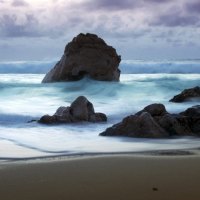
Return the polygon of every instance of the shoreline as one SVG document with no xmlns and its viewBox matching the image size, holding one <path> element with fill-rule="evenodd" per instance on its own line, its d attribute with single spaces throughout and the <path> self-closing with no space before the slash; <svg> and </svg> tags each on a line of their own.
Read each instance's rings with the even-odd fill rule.
<svg viewBox="0 0 200 200">
<path fill-rule="evenodd" d="M 45 162 L 45 161 L 49 162 L 54 162 L 62 160 L 76 159 L 93 158 L 97 157 L 116 156 L 136 156 L 151 157 L 155 157 L 159 156 L 164 157 L 177 157 L 182 156 L 180 157 L 189 156 L 200 156 L 200 147 L 196 148 L 180 149 L 157 150 L 146 151 L 122 152 L 102 152 L 80 153 L 65 154 L 45 156 L 32 157 L 16 158 L 12 158 L 0 157 L 0 166 L 5 164 L 5 165 L 14 163 L 21 163 L 25 162 L 34 163 Z"/>
</svg>

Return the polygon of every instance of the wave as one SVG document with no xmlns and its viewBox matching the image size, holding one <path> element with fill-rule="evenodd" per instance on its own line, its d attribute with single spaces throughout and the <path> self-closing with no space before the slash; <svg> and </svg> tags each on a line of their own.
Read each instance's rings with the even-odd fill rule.
<svg viewBox="0 0 200 200">
<path fill-rule="evenodd" d="M 200 60 L 194 60 L 174 61 L 139 61 L 127 60 L 123 60 L 120 66 L 122 73 L 127 74 L 145 74 L 164 73 L 175 74 L 200 73 Z"/>
<path fill-rule="evenodd" d="M 56 63 L 56 61 L 19 61 L 17 62 L 0 62 L 0 74 L 44 74 L 48 72 Z"/>
<path fill-rule="evenodd" d="M 106 82 L 96 81 L 85 78 L 76 82 L 44 84 L 40 84 L 44 74 L 0 74 L 0 136 L 1 156 L 3 159 L 8 158 L 20 158 L 52 155 L 53 154 L 71 154 L 71 152 L 79 153 L 110 152 L 116 152 L 149 151 L 157 149 L 178 149 L 199 147 L 199 140 L 195 138 L 183 138 L 175 140 L 152 140 L 129 138 L 114 138 L 98 137 L 98 134 L 107 128 L 121 121 L 124 117 L 135 113 L 152 103 L 163 103 L 166 107 L 167 111 L 171 113 L 178 113 L 183 111 L 187 108 L 197 104 L 200 102 L 188 102 L 180 104 L 175 104 L 168 101 L 175 95 L 184 89 L 199 85 L 200 81 L 200 74 L 192 74 L 188 76 L 188 74 L 122 74 L 120 78 L 120 82 Z M 104 112 L 107 116 L 109 120 L 105 123 L 91 123 L 65 124 L 57 126 L 46 126 L 35 122 L 31 123 L 26 123 L 33 119 L 39 119 L 42 115 L 49 114 L 54 114 L 56 110 L 59 106 L 69 106 L 74 99 L 82 95 L 86 96 L 93 104 L 96 112 Z"/>
<path fill-rule="evenodd" d="M 8 114 L 0 113 L 0 127 L 4 126 L 7 127 L 9 125 L 20 125 L 20 123 L 24 125 L 24 123 L 27 124 L 29 124 L 27 123 L 32 121 L 30 120 L 38 119 L 38 117 L 25 115 L 15 114 Z"/>
<path fill-rule="evenodd" d="M 171 61 L 154 61 L 134 60 L 122 60 L 120 67 L 122 74 L 149 74 L 160 73 L 181 74 L 188 74 L 200 73 L 200 60 L 193 60 Z M 44 74 L 48 72 L 55 65 L 57 61 L 22 61 L 18 62 L 0 62 L 0 74 L 6 74 L 4 73 L 13 74 Z"/>
</svg>

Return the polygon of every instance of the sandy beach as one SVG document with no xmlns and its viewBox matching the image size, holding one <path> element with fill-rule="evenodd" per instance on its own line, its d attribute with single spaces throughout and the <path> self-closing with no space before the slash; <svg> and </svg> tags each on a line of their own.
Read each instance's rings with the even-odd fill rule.
<svg viewBox="0 0 200 200">
<path fill-rule="evenodd" d="M 116 200 L 170 200 L 200 200 L 200 192 L 199 188 L 200 182 L 200 156 L 196 154 L 194 155 L 152 155 L 122 154 L 120 155 L 82 156 L 63 158 L 58 158 L 35 160 L 29 160 L 4 163 L 0 165 L 0 194 L 2 200 L 56 200 L 54 199 L 63 200 L 65 199 L 74 200 L 84 199 L 89 200 L 99 200 L 103 199 Z"/>
</svg>

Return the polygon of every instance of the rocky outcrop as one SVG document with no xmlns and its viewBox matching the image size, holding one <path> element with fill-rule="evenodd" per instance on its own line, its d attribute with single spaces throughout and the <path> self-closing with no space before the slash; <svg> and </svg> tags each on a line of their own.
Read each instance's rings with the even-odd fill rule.
<svg viewBox="0 0 200 200">
<path fill-rule="evenodd" d="M 174 136 L 200 136 L 200 106 L 196 106 L 189 108 L 185 111 L 179 114 L 171 114 L 167 112 L 163 104 L 151 104 L 140 111 L 134 115 L 131 115 L 123 119 L 120 123 L 116 124 L 109 128 L 103 132 L 99 134 L 102 136 L 126 136 L 130 137 L 151 138 L 164 138 Z"/>
<path fill-rule="evenodd" d="M 109 128 L 104 132 L 99 135 L 103 136 L 119 136 L 138 137 L 150 137 L 154 138 L 161 137 L 165 137 L 167 136 L 167 132 L 159 126 L 150 114 L 146 112 L 142 112 L 141 114 L 137 115 L 131 115 L 123 119 L 123 121 L 117 124 L 110 128 Z"/>
<path fill-rule="evenodd" d="M 196 117 L 200 117 L 200 105 L 196 105 L 196 106 L 191 107 L 187 109 L 183 112 L 180 113 L 181 115 L 195 118 Z"/>
<path fill-rule="evenodd" d="M 66 45 L 65 49 L 64 54 L 61 59 L 50 72 L 47 73 L 42 82 L 45 83 L 51 82 L 66 81 L 74 81 L 82 79 L 85 75 L 92 79 L 103 81 L 119 81 L 120 74 L 120 70 L 118 68 L 121 58 L 116 52 L 116 50 L 112 47 L 107 45 L 104 40 L 98 37 L 97 35 L 88 33 L 86 34 L 82 33 L 75 37 L 72 41 Z"/>
<path fill-rule="evenodd" d="M 163 104 L 159 104 L 155 103 L 156 104 L 153 104 L 146 106 L 143 110 L 138 112 L 138 113 L 135 114 L 138 115 L 139 115 L 144 112 L 148 112 L 150 115 L 154 117 L 155 116 L 162 116 L 168 113 L 166 110 L 165 106 Z"/>
<path fill-rule="evenodd" d="M 38 122 L 41 123 L 46 124 L 65 123 L 71 123 L 87 121 L 88 122 L 100 122 L 107 121 L 107 118 L 105 114 L 101 113 L 95 113 L 94 108 L 92 103 L 88 101 L 86 97 L 82 96 L 80 96 L 72 103 L 70 107 L 59 107 L 56 112 L 53 116 L 47 115 L 42 116 Z"/>
<path fill-rule="evenodd" d="M 191 128 L 193 132 L 199 134 L 200 137 L 200 105 L 195 105 L 197 106 L 194 106 L 190 108 L 189 108 L 185 111 L 181 113 L 179 113 L 183 116 L 187 116 L 190 120 Z"/>
<path fill-rule="evenodd" d="M 173 97 L 170 101 L 172 102 L 176 102 L 178 103 L 187 101 L 192 99 L 197 98 L 200 100 L 200 87 L 198 86 L 193 88 L 183 90 L 181 93 Z"/>
</svg>

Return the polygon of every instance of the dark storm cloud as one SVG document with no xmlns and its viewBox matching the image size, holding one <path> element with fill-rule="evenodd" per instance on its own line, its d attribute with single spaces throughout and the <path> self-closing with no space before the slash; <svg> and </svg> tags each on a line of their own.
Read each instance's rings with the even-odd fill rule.
<svg viewBox="0 0 200 200">
<path fill-rule="evenodd" d="M 177 13 L 171 14 L 173 13 L 168 13 L 170 14 L 167 14 L 156 17 L 152 23 L 149 24 L 151 25 L 160 26 L 173 27 L 177 27 L 194 26 L 198 26 L 199 24 L 199 20 L 200 20 L 198 16 L 190 16 L 184 15 L 186 16 Z"/>
<path fill-rule="evenodd" d="M 0 34 L 5 37 L 29 37 L 38 36 L 42 33 L 39 33 L 39 30 L 36 29 L 37 21 L 33 15 L 26 15 L 26 22 L 23 24 L 18 24 L 17 21 L 17 16 L 15 15 L 3 15 L 0 21 L 1 26 L 0 27 Z"/>
<path fill-rule="evenodd" d="M 149 3 L 162 3 L 160 4 L 171 2 L 174 0 L 144 0 L 144 2 Z"/>
<path fill-rule="evenodd" d="M 194 12 L 200 15 L 200 1 L 199 0 L 195 2 L 186 3 L 185 5 L 185 9 L 190 13 L 194 13 Z"/>
<path fill-rule="evenodd" d="M 149 26 L 154 26 L 173 27 L 199 27 L 200 25 L 200 2 L 199 0 L 193 1 L 180 0 L 179 3 L 176 3 L 172 1 L 167 5 L 169 5 L 168 9 L 164 11 L 164 13 L 158 10 L 151 22 L 150 21 Z M 152 1 L 162 1 L 160 0 L 149 0 Z"/>
<path fill-rule="evenodd" d="M 6 37 L 43 37 L 58 38 L 71 32 L 83 32 L 81 31 L 104 33 L 115 38 L 132 37 L 137 38 L 152 34 L 151 29 L 162 27 L 163 29 L 167 28 L 199 26 L 199 16 L 194 12 L 190 14 L 189 10 L 194 10 L 195 4 L 199 5 L 197 1 L 192 3 L 185 3 L 187 0 L 121 0 L 87 0 L 79 2 L 73 1 L 70 3 L 67 1 L 60 1 L 54 0 L 52 4 L 47 4 L 50 6 L 43 7 L 39 10 L 29 6 L 27 8 L 25 0 L 13 0 L 11 11 L 2 10 L 5 14 L 0 15 L 0 34 Z M 23 18 L 24 14 L 26 21 L 19 23 L 20 18 Z M 196 6 L 196 10 L 198 10 L 198 6 Z M 55 13 L 59 13 L 59 15 L 55 15 Z"/>
<path fill-rule="evenodd" d="M 87 1 L 80 4 L 80 5 L 89 10 L 96 10 L 115 11 L 119 11 L 128 10 L 139 9 L 143 8 L 152 9 L 151 6 L 162 5 L 166 4 L 166 5 L 171 2 L 173 2 L 173 0 L 111 0 L 113 1 L 105 0 L 89 0 Z M 155 7 L 154 8 L 155 10 Z"/>
<path fill-rule="evenodd" d="M 162 4 L 170 2 L 172 2 L 172 0 L 136 0 L 89 0 L 80 4 L 83 5 L 87 8 L 89 9 L 104 10 L 127 10 L 139 8 L 148 6 L 152 3 L 158 4 Z"/>
<path fill-rule="evenodd" d="M 81 4 L 88 9 L 105 10 L 123 10 L 132 9 L 138 6 L 139 5 L 139 1 L 125 0 L 89 0 Z"/>
<path fill-rule="evenodd" d="M 9 15 L 5 14 L 4 15 L 0 17 L 0 37 L 11 37 L 15 38 L 26 37 L 39 37 L 58 38 L 63 36 L 66 32 L 66 30 L 70 29 L 71 30 L 75 29 L 76 26 L 79 27 L 85 23 L 82 18 L 78 17 L 68 17 L 68 19 L 62 26 L 55 28 L 55 26 L 54 25 L 50 26 L 52 24 L 45 24 L 47 25 L 43 26 L 40 24 L 38 19 L 35 15 L 31 14 L 25 14 L 25 18 L 24 22 L 19 22 L 19 19 L 18 19 L 16 14 Z"/>
<path fill-rule="evenodd" d="M 29 5 L 26 1 L 22 0 L 13 0 L 12 5 L 14 7 L 25 7 Z"/>
</svg>

